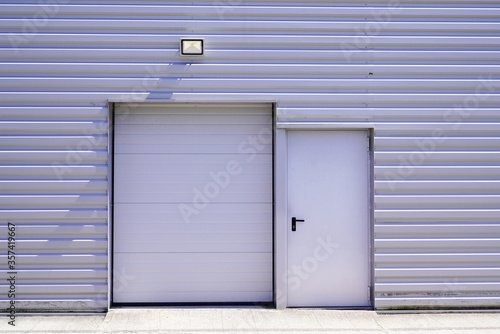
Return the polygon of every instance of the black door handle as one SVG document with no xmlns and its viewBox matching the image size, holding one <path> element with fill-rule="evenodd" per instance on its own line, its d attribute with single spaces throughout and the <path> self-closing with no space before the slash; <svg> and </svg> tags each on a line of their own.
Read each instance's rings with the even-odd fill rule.
<svg viewBox="0 0 500 334">
<path fill-rule="evenodd" d="M 305 222 L 305 220 L 296 219 L 296 217 L 292 217 L 292 231 L 296 231 L 296 222 Z"/>
</svg>

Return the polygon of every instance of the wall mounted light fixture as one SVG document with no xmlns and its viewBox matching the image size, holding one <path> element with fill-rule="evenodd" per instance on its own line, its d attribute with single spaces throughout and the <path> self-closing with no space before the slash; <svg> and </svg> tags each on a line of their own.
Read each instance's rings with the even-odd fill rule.
<svg viewBox="0 0 500 334">
<path fill-rule="evenodd" d="M 200 56 L 204 54 L 204 39 L 200 38 L 182 38 L 180 44 L 180 54 L 184 56 Z"/>
</svg>

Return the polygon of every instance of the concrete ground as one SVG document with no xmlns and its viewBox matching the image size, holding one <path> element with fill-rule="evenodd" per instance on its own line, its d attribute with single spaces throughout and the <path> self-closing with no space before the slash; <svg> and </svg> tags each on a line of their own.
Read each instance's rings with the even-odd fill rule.
<svg viewBox="0 0 500 334">
<path fill-rule="evenodd" d="M 17 316 L 15 327 L 8 325 L 6 315 L 0 318 L 0 333 L 63 333 L 67 334 L 78 333 L 170 333 L 174 334 L 187 333 L 206 333 L 215 334 L 219 333 L 286 334 L 364 333 L 373 334 L 383 333 L 394 334 L 500 334 L 500 313 L 449 313 L 427 314 L 378 314 L 373 311 L 355 311 L 292 309 L 281 310 L 261 308 L 193 308 L 157 308 L 119 309 L 111 310 L 107 315 L 57 316 Z"/>
</svg>

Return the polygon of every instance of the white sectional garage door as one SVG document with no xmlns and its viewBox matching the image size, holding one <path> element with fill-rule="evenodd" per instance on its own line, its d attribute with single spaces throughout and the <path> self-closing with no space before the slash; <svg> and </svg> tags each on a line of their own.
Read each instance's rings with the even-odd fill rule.
<svg viewBox="0 0 500 334">
<path fill-rule="evenodd" d="M 272 108 L 269 104 L 228 105 L 200 104 L 117 104 L 115 110 L 114 165 L 114 195 L 113 250 L 114 266 L 113 303 L 127 303 L 265 302 L 272 301 Z"/>
</svg>

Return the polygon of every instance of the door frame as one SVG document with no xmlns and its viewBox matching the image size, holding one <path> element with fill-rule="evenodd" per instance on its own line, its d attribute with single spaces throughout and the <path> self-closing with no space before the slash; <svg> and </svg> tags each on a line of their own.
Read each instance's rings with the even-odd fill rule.
<svg viewBox="0 0 500 334">
<path fill-rule="evenodd" d="M 149 104 L 182 105 L 213 105 L 220 104 L 224 105 L 253 104 L 269 104 L 271 108 L 271 113 L 272 145 L 272 203 L 275 203 L 276 193 L 274 181 L 276 177 L 275 159 L 276 151 L 276 100 L 263 99 L 249 100 L 228 99 L 200 101 L 182 100 L 180 101 L 159 99 L 152 101 L 137 101 L 128 99 L 108 100 L 107 104 L 108 114 L 107 134 L 108 156 L 108 198 L 107 202 L 108 210 L 108 254 L 107 277 L 108 281 L 107 288 L 107 305 L 108 311 L 115 308 L 132 306 L 134 307 L 163 306 L 182 306 L 205 305 L 217 306 L 240 305 L 268 305 L 269 303 L 177 303 L 172 304 L 160 303 L 118 303 L 113 301 L 114 291 L 114 202 L 114 169 L 115 163 L 114 159 L 115 131 L 115 109 L 117 103 L 129 103 L 145 105 Z M 276 229 L 276 225 L 275 216 L 276 206 L 272 204 L 272 229 L 271 229 L 273 245 L 272 246 L 272 294 L 273 298 L 270 303 L 278 304 L 275 298 L 276 294 L 276 247 L 275 243 L 276 237 L 275 233 Z"/>
<path fill-rule="evenodd" d="M 362 130 L 368 132 L 368 177 L 367 194 L 369 203 L 367 212 L 369 227 L 369 255 L 367 253 L 369 266 L 370 297 L 371 305 L 370 309 L 374 309 L 374 156 L 373 152 L 374 132 L 374 124 L 368 123 L 344 123 L 322 122 L 295 122 L 279 123 L 277 122 L 275 126 L 274 155 L 274 199 L 275 203 L 274 212 L 274 258 L 274 281 L 274 297 L 276 308 L 280 309 L 288 307 L 288 298 L 287 294 L 288 288 L 287 272 L 288 268 L 288 247 L 287 236 L 289 224 L 287 215 L 288 197 L 288 135 L 289 131 L 305 130 L 330 131 L 337 131 Z"/>
</svg>

